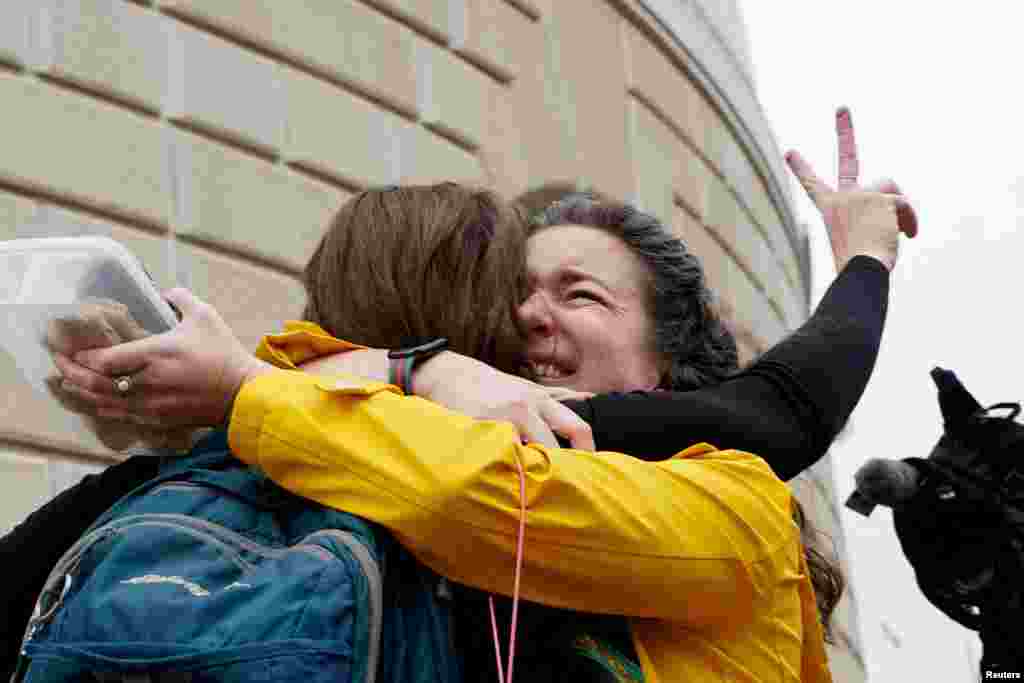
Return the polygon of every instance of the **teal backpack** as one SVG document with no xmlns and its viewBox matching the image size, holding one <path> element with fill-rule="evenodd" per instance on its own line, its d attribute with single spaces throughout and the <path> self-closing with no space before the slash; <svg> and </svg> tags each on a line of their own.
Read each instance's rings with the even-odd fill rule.
<svg viewBox="0 0 1024 683">
<path fill-rule="evenodd" d="M 293 495 L 231 456 L 223 430 L 206 437 L 186 456 L 166 459 L 159 476 L 121 499 L 64 555 L 50 574 L 27 629 L 15 681 L 28 683 L 85 682 L 195 683 L 241 681 L 324 683 L 457 683 L 461 670 L 453 647 L 451 607 L 437 576 L 417 563 L 386 531 L 364 520 Z"/>
</svg>

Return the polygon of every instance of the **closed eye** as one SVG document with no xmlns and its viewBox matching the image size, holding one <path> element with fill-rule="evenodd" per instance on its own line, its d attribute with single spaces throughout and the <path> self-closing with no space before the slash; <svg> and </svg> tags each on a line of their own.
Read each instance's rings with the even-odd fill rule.
<svg viewBox="0 0 1024 683">
<path fill-rule="evenodd" d="M 578 289 L 570 291 L 567 295 L 567 300 L 582 299 L 597 302 L 602 302 L 602 299 L 591 291 Z"/>
</svg>

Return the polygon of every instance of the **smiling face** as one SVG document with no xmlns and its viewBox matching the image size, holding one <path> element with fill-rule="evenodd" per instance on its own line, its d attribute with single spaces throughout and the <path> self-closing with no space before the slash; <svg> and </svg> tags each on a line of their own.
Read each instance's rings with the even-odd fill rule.
<svg viewBox="0 0 1024 683">
<path fill-rule="evenodd" d="M 647 307 L 647 277 L 642 261 L 621 240 L 602 229 L 576 225 L 559 225 L 539 230 L 527 242 L 528 297 L 518 309 L 520 322 L 527 336 L 526 358 L 540 383 L 593 392 L 648 390 L 657 387 L 664 367 L 654 349 L 653 321 Z"/>
</svg>

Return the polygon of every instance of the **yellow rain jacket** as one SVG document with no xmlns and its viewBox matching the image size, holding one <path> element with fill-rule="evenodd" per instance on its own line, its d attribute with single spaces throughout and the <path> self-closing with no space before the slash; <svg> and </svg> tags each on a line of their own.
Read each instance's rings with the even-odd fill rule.
<svg viewBox="0 0 1024 683">
<path fill-rule="evenodd" d="M 228 436 L 233 452 L 290 491 L 384 525 L 429 568 L 456 581 L 491 592 L 511 595 L 520 507 L 517 459 L 525 472 L 527 512 L 521 594 L 526 599 L 562 608 L 628 615 L 646 683 L 729 681 L 733 683 L 817 683 L 831 681 L 813 592 L 792 512 L 792 494 L 763 461 L 754 455 L 697 444 L 664 462 L 646 462 L 610 451 L 595 453 L 522 444 L 511 423 L 470 419 L 416 396 L 403 396 L 395 386 L 350 376 L 320 377 L 284 370 L 259 376 L 243 385 L 233 409 Z M 257 355 L 283 369 L 327 353 L 359 347 L 335 339 L 310 323 L 290 323 L 284 333 L 265 338 Z"/>
</svg>

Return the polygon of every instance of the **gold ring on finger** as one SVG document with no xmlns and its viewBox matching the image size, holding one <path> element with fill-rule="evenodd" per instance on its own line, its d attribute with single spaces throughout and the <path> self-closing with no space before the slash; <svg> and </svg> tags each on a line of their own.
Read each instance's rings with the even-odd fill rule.
<svg viewBox="0 0 1024 683">
<path fill-rule="evenodd" d="M 125 396 L 131 393 L 136 381 L 132 375 L 122 375 L 113 380 L 115 389 L 120 395 Z"/>
</svg>

